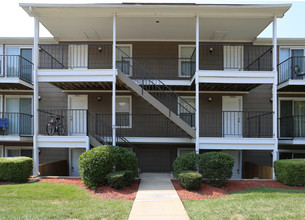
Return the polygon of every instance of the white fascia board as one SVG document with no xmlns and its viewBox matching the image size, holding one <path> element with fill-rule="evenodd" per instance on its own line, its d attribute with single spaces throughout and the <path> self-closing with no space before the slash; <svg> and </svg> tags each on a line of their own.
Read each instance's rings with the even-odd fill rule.
<svg viewBox="0 0 305 220">
<path fill-rule="evenodd" d="M 200 70 L 198 71 L 199 77 L 199 82 L 202 83 L 224 83 L 247 84 L 251 83 L 251 84 L 255 83 L 262 84 L 272 84 L 274 80 L 275 72 L 271 71 L 212 71 Z"/>
<path fill-rule="evenodd" d="M 33 137 L 29 137 L 17 136 L 1 135 L 0 137 L 0 141 L 15 142 L 31 142 L 33 141 Z"/>
<path fill-rule="evenodd" d="M 125 137 L 129 142 L 136 143 L 195 143 L 195 139 L 185 138 L 178 138 L 172 137 L 174 138 L 156 137 Z"/>
<path fill-rule="evenodd" d="M 277 88 L 278 90 L 283 88 L 287 86 L 295 85 L 296 86 L 305 85 L 305 80 L 291 80 L 291 79 L 283 83 L 280 84 L 280 86 L 279 84 Z"/>
<path fill-rule="evenodd" d="M 38 77 L 38 82 L 112 82 L 113 78 L 113 70 L 111 69 L 87 70 L 65 70 L 61 69 L 59 70 L 39 70 L 37 71 Z"/>
<path fill-rule="evenodd" d="M 88 137 L 86 136 L 39 136 L 41 135 L 37 136 L 37 142 L 38 148 L 87 148 L 88 142 Z"/>
<path fill-rule="evenodd" d="M 200 149 L 215 149 L 220 150 L 218 149 L 227 150 L 274 150 L 275 146 L 275 139 L 271 138 L 199 138 L 200 145 Z"/>
<path fill-rule="evenodd" d="M 14 84 L 20 84 L 32 89 L 33 89 L 33 85 L 20 79 L 16 77 L 1 77 L 0 79 L 0 83 L 11 84 L 9 83 Z"/>
<path fill-rule="evenodd" d="M 305 137 L 304 139 L 298 138 L 300 139 L 296 138 L 298 139 L 284 140 L 279 139 L 278 142 L 279 144 L 288 145 L 305 145 Z"/>
</svg>

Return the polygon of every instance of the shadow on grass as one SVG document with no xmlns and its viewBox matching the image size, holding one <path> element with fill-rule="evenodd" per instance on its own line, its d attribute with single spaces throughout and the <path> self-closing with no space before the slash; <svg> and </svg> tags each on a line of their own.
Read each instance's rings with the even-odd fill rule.
<svg viewBox="0 0 305 220">
<path fill-rule="evenodd" d="M 255 188 L 251 188 L 240 191 L 235 191 L 230 194 L 241 194 L 258 193 L 265 193 L 263 194 L 270 193 L 288 193 L 286 194 L 295 193 L 304 194 L 305 197 L 305 190 L 291 189 L 274 188 L 262 187 L 257 187 Z"/>
</svg>

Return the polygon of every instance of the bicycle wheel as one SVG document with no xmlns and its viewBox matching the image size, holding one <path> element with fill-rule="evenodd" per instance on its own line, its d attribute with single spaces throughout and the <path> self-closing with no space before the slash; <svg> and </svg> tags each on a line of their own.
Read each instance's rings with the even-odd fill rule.
<svg viewBox="0 0 305 220">
<path fill-rule="evenodd" d="M 50 123 L 48 123 L 46 127 L 46 131 L 49 136 L 53 136 L 55 131 L 55 127 Z"/>
<path fill-rule="evenodd" d="M 59 124 L 57 128 L 57 132 L 59 136 L 63 136 L 64 134 L 64 128 L 62 124 Z"/>
</svg>

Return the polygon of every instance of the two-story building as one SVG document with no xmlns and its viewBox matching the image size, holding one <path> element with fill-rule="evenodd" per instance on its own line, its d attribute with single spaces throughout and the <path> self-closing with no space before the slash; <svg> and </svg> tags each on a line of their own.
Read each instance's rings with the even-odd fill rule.
<svg viewBox="0 0 305 220">
<path fill-rule="evenodd" d="M 272 161 L 286 157 L 290 153 L 292 157 L 302 156 L 302 114 L 305 114 L 302 104 L 302 81 L 304 51 L 291 40 L 277 43 L 277 19 L 282 18 L 291 5 L 284 4 L 260 5 L 145 4 L 123 3 L 119 4 L 19 4 L 34 19 L 35 33 L 33 44 L 29 43 L 33 53 L 26 51 L 26 47 L 19 47 L 18 52 L 8 52 L 9 45 L 3 44 L 3 71 L 6 75 L 3 85 L 7 86 L 9 64 L 14 66 L 18 81 L 9 88 L 3 88 L 2 105 L 3 113 L 15 112 L 14 108 L 18 108 L 18 115 L 31 115 L 30 121 L 19 122 L 19 130 L 31 131 L 29 137 L 22 134 L 11 143 L 3 141 L 3 156 L 10 156 L 11 145 L 20 145 L 18 155 L 25 155 L 26 149 L 30 150 L 34 161 L 35 174 L 39 172 L 38 164 L 67 160 L 69 175 L 79 175 L 77 164 L 79 155 L 86 150 L 102 144 L 110 144 L 128 147 L 136 153 L 139 159 L 139 166 L 142 172 L 171 172 L 173 160 L 179 155 L 191 151 L 199 153 L 215 150 L 229 152 L 235 159 L 233 178 L 251 178 L 248 163 L 272 167 Z M 257 36 L 273 22 L 273 38 L 269 40 L 258 40 Z M 54 35 L 54 40 L 39 38 L 39 26 L 40 22 Z M 31 81 L 27 87 L 22 83 L 25 65 L 23 59 L 27 61 L 31 75 Z M 6 131 L 11 130 L 14 120 L 6 116 L 1 120 L 8 123 Z M 11 64 L 14 55 L 19 62 Z M 10 95 L 19 95 L 10 101 Z M 9 136 L 3 134 L 3 140 Z"/>
</svg>

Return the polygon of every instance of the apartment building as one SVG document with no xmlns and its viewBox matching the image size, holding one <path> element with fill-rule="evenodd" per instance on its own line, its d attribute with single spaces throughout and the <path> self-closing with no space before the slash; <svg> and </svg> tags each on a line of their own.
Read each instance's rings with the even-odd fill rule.
<svg viewBox="0 0 305 220">
<path fill-rule="evenodd" d="M 35 34 L 34 39 L 2 39 L 2 77 L 0 81 L 3 134 L 0 138 L 3 156 L 29 155 L 34 158 L 34 172 L 38 174 L 40 164 L 67 161 L 66 175 L 79 176 L 77 164 L 79 155 L 90 148 L 105 144 L 119 145 L 134 151 L 139 159 L 139 167 L 142 172 L 171 172 L 174 159 L 179 155 L 193 150 L 199 153 L 215 150 L 229 152 L 235 160 L 232 178 L 253 178 L 248 163 L 272 167 L 272 162 L 281 158 L 304 157 L 305 148 L 302 123 L 304 111 L 302 98 L 304 58 L 304 42 L 291 39 L 277 40 L 277 20 L 283 17 L 291 5 L 283 4 L 261 5 L 210 5 L 188 4 L 124 4 L 19 4 L 34 20 Z M 257 40 L 257 36 L 273 22 L 273 38 Z M 55 39 L 43 39 L 39 37 L 39 26 L 41 22 L 50 32 Z"/>
</svg>

